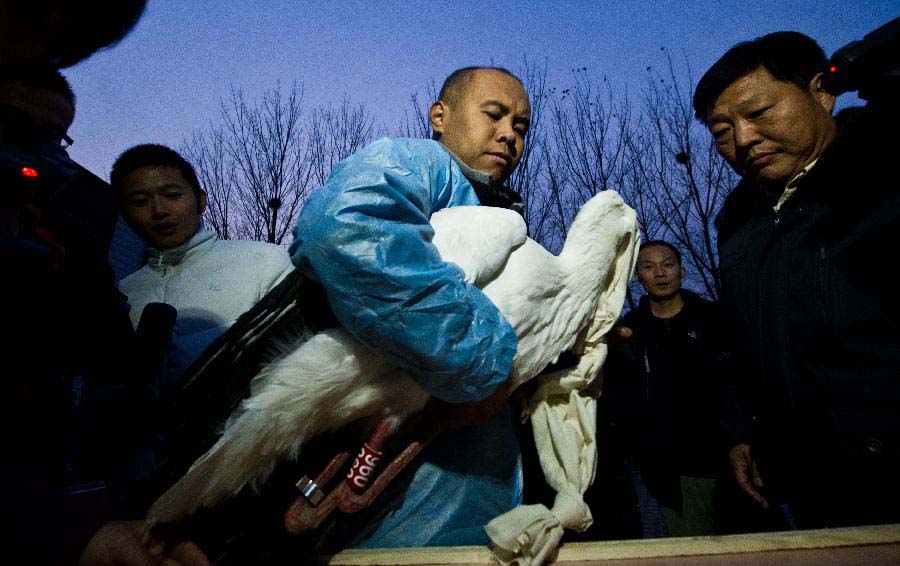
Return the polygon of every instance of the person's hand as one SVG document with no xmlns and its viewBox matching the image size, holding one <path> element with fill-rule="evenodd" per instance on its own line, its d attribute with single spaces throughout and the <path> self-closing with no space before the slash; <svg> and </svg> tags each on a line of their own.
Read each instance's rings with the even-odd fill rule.
<svg viewBox="0 0 900 566">
<path fill-rule="evenodd" d="M 459 428 L 483 424 L 498 415 L 508 402 L 509 392 L 509 382 L 504 380 L 491 395 L 486 398 L 476 402 L 453 404 L 448 404 L 448 423 L 451 428 Z"/>
<path fill-rule="evenodd" d="M 633 335 L 633 330 L 626 326 L 617 323 L 606 335 L 607 344 L 610 346 L 620 344 L 629 340 Z"/>
<path fill-rule="evenodd" d="M 182 540 L 161 540 L 150 535 L 143 521 L 113 521 L 104 525 L 90 540 L 81 555 L 78 566 L 209 566 L 209 562 L 201 550 L 193 542 Z"/>
<path fill-rule="evenodd" d="M 729 458 L 735 479 L 740 488 L 756 501 L 761 504 L 763 508 L 768 509 L 770 504 L 767 499 L 759 493 L 758 488 L 764 487 L 763 481 L 760 475 L 755 462 L 752 457 L 750 444 L 739 444 L 730 449 Z"/>
</svg>

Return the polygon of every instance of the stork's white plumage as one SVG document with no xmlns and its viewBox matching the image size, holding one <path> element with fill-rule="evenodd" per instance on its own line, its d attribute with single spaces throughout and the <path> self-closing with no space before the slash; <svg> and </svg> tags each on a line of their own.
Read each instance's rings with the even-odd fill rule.
<svg viewBox="0 0 900 566">
<path fill-rule="evenodd" d="M 394 417 L 398 423 L 423 407 L 428 397 L 408 375 L 337 327 L 312 336 L 289 354 L 264 369 L 253 381 L 251 395 L 229 419 L 223 434 L 216 444 L 195 462 L 187 473 L 155 502 L 148 515 L 151 521 L 171 522 L 182 518 L 203 506 L 210 507 L 250 483 L 263 480 L 283 458 L 296 458 L 304 442 L 323 432 L 330 431 L 367 416 Z M 615 262 L 638 238 L 635 214 L 613 191 L 602 192 L 586 203 L 572 224 L 561 255 L 555 256 L 527 237 L 523 219 L 513 211 L 486 207 L 457 207 L 436 212 L 430 220 L 435 231 L 434 242 L 444 260 L 458 264 L 466 274 L 466 280 L 482 289 L 512 325 L 519 340 L 513 364 L 510 390 L 535 376 L 571 346 L 595 319 L 597 308 L 611 284 Z M 616 319 L 617 312 L 610 314 L 610 324 Z"/>
</svg>

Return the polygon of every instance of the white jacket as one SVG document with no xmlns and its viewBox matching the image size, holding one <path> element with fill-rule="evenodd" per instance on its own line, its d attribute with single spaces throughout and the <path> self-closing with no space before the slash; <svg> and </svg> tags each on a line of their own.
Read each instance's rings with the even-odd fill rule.
<svg viewBox="0 0 900 566">
<path fill-rule="evenodd" d="M 176 308 L 178 313 L 172 339 L 174 350 L 167 357 L 162 385 L 171 384 L 172 380 L 177 379 L 214 339 L 224 332 L 237 318 L 255 304 L 294 267 L 285 248 L 263 242 L 219 240 L 213 231 L 201 228 L 190 240 L 178 247 L 167 250 L 148 249 L 148 262 L 140 269 L 120 282 L 119 288 L 126 295 L 131 306 L 130 316 L 135 329 L 146 304 L 154 302 L 167 303 Z"/>
</svg>

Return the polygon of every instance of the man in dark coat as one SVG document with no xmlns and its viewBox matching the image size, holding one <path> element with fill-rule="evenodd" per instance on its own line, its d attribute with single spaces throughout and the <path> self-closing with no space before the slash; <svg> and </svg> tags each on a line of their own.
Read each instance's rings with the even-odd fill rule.
<svg viewBox="0 0 900 566">
<path fill-rule="evenodd" d="M 616 430 L 622 431 L 627 451 L 636 462 L 649 492 L 661 505 L 667 529 L 672 536 L 714 535 L 713 493 L 718 479 L 727 468 L 727 446 L 720 422 L 720 407 L 729 373 L 730 352 L 725 325 L 717 305 L 680 286 L 685 273 L 678 250 L 665 241 L 650 241 L 642 244 L 636 266 L 636 276 L 646 292 L 638 307 L 624 317 L 620 326 L 630 329 L 631 336 L 611 350 L 606 369 L 604 397 Z"/>
<path fill-rule="evenodd" d="M 4 488 L 0 504 L 9 525 L 0 540 L 10 560 L 31 564 L 161 564 L 168 558 L 195 564 L 207 563 L 192 544 L 177 543 L 159 553 L 142 544 L 143 531 L 137 522 L 111 521 L 101 506 L 85 509 L 73 481 L 83 480 L 90 446 L 105 460 L 113 461 L 124 446 L 118 440 L 131 440 L 149 398 L 135 375 L 142 371 L 133 354 L 139 351 L 125 309 L 124 297 L 116 291 L 106 255 L 115 219 L 115 207 L 103 182 L 70 160 L 64 149 L 71 141 L 65 133 L 74 116 L 74 96 L 57 69 L 71 66 L 121 39 L 132 29 L 143 12 L 146 0 L 114 2 L 55 0 L 27 2 L 0 0 L 0 215 L 0 261 L 5 268 L 0 284 L 0 308 L 6 333 L 0 349 L 6 398 L 0 429 L 5 432 L 0 471 Z M 82 430 L 87 412 L 97 417 Z"/>
<path fill-rule="evenodd" d="M 795 32 L 779 32 L 733 46 L 702 78 L 693 97 L 697 118 L 708 126 L 719 152 L 743 179 L 728 198 L 718 219 L 722 301 L 740 328 L 751 378 L 745 385 L 749 427 L 735 426 L 730 460 L 739 484 L 761 503 L 786 503 L 798 527 L 810 528 L 900 521 L 900 322 L 895 284 L 884 265 L 900 235 L 900 199 L 896 169 L 898 118 L 895 98 L 874 96 L 867 107 L 839 132 L 831 114 L 836 98 L 823 87 L 824 53 L 812 39 Z"/>
</svg>

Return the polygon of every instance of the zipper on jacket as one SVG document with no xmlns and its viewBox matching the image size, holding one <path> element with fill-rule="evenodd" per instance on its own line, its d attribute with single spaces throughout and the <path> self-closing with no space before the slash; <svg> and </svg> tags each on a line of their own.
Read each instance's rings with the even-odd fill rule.
<svg viewBox="0 0 900 566">
<path fill-rule="evenodd" d="M 826 262 L 828 254 L 827 253 L 826 245 L 824 243 L 820 245 L 819 254 L 819 261 L 817 262 L 818 280 L 817 282 L 818 300 L 816 301 L 823 325 L 828 323 L 828 318 L 826 304 L 828 300 L 826 296 L 827 282 L 827 266 Z"/>
<path fill-rule="evenodd" d="M 650 372 L 649 355 L 648 350 L 645 349 L 643 353 L 644 364 L 645 368 L 644 379 L 644 397 L 647 402 L 651 401 L 650 400 L 650 390 L 649 386 Z"/>
</svg>

